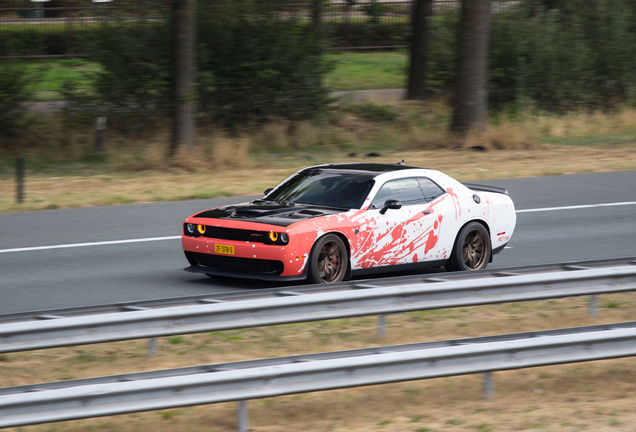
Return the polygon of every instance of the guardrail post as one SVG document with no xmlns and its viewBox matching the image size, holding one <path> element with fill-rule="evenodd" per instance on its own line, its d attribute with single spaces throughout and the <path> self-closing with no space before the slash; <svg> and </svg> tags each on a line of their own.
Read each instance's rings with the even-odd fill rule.
<svg viewBox="0 0 636 432">
<path fill-rule="evenodd" d="M 385 336 L 386 332 L 386 316 L 384 315 L 379 315 L 378 317 L 377 330 L 377 337 L 381 338 Z"/>
<path fill-rule="evenodd" d="M 99 153 L 103 153 L 104 149 L 104 140 L 107 118 L 105 117 L 97 117 L 95 124 L 95 150 Z"/>
<path fill-rule="evenodd" d="M 485 372 L 483 375 L 483 390 L 487 400 L 492 400 L 494 392 L 494 385 L 492 377 L 492 372 Z"/>
<path fill-rule="evenodd" d="M 248 432 L 248 416 L 247 401 L 239 401 L 238 404 L 238 432 Z"/>
<path fill-rule="evenodd" d="M 589 302 L 589 314 L 592 318 L 597 316 L 597 294 L 592 294 L 594 295 L 590 295 Z"/>
<path fill-rule="evenodd" d="M 17 166 L 16 175 L 16 200 L 18 204 L 22 204 L 24 200 L 24 183 L 25 161 L 25 157 L 16 157 L 16 168 Z"/>
<path fill-rule="evenodd" d="M 157 345 L 156 340 L 153 336 L 153 338 L 149 338 L 148 341 L 147 347 L 148 351 L 147 356 L 149 357 L 153 357 L 156 353 L 157 349 Z"/>
</svg>

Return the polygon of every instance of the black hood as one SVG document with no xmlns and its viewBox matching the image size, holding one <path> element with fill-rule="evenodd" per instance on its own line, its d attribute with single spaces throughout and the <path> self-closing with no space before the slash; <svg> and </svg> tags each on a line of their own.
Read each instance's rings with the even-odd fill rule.
<svg viewBox="0 0 636 432">
<path fill-rule="evenodd" d="M 210 218 L 238 220 L 282 226 L 288 226 L 296 222 L 322 216 L 343 213 L 349 210 L 345 208 L 339 208 L 320 206 L 310 204 L 279 202 L 264 200 L 256 200 L 246 204 L 228 206 L 207 210 L 194 216 L 196 218 Z"/>
</svg>

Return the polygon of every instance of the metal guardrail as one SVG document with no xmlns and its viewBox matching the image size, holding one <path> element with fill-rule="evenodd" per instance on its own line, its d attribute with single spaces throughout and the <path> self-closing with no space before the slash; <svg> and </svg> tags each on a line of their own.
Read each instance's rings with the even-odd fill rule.
<svg viewBox="0 0 636 432">
<path fill-rule="evenodd" d="M 0 427 L 10 427 L 136 412 L 251 399 L 439 377 L 624 357 L 636 355 L 636 321 L 607 325 L 464 339 L 270 359 L 132 374 L 0 389 Z"/>
<path fill-rule="evenodd" d="M 305 285 L 280 288 L 261 289 L 156 299 L 65 308 L 52 309 L 0 314 L 0 324 L 17 322 L 38 321 L 49 319 L 92 315 L 110 313 L 127 313 L 131 311 L 215 303 L 274 298 L 283 296 L 289 292 L 310 294 L 376 288 L 421 283 L 435 283 L 453 281 L 484 279 L 495 279 L 516 275 L 527 275 L 543 273 L 555 273 L 614 267 L 627 267 L 636 266 L 636 257 L 608 259 L 513 267 L 502 269 L 492 269 L 473 272 L 451 272 L 430 270 L 416 275 L 375 279 L 362 281 L 353 281 L 322 285 Z"/>
<path fill-rule="evenodd" d="M 372 285 L 367 282 L 352 282 L 334 287 L 285 290 L 276 290 L 261 297 L 224 302 L 218 299 L 199 299 L 203 304 L 178 306 L 145 310 L 141 307 L 130 307 L 127 313 L 109 313 L 70 317 L 40 316 L 51 319 L 36 321 L 6 322 L 0 325 L 0 353 L 105 342 L 262 326 L 404 312 L 586 295 L 623 292 L 636 290 L 636 260 L 622 260 L 623 266 L 604 267 L 593 269 L 570 265 L 571 271 L 559 271 L 523 274 L 497 272 L 472 279 L 459 279 L 440 282 L 405 279 L 383 281 L 387 286 Z"/>
</svg>

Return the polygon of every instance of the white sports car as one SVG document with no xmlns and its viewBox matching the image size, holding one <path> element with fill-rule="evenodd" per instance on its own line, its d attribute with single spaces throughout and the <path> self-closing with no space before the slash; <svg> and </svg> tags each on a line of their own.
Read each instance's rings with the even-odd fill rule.
<svg viewBox="0 0 636 432">
<path fill-rule="evenodd" d="M 438 171 L 395 164 L 350 163 L 313 166 L 297 172 L 275 188 L 267 190 L 264 197 L 251 202 L 206 210 L 186 219 L 183 226 L 182 245 L 190 265 L 185 271 L 215 275 L 272 280 L 308 280 L 314 283 L 331 283 L 369 272 L 407 269 L 411 267 L 444 267 L 449 271 L 483 269 L 508 243 L 516 225 L 516 217 L 514 205 L 506 190 L 501 188 L 459 182 Z"/>
</svg>

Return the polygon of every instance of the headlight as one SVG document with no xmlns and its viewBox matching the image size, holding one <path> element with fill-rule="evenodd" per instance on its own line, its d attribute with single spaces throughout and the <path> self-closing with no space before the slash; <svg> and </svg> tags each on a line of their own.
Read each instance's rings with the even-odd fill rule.
<svg viewBox="0 0 636 432">
<path fill-rule="evenodd" d="M 184 224 L 184 234 L 188 236 L 197 237 L 205 234 L 206 230 L 206 226 L 205 225 L 197 224 L 188 223 Z"/>
<path fill-rule="evenodd" d="M 289 236 L 285 233 L 270 232 L 266 241 L 264 242 L 267 244 L 280 245 L 284 245 L 288 244 L 289 240 Z"/>
</svg>

